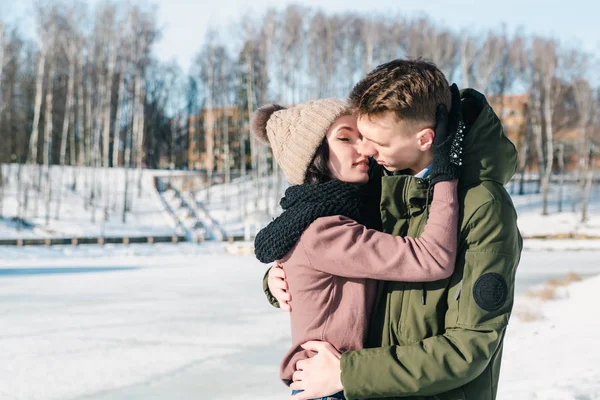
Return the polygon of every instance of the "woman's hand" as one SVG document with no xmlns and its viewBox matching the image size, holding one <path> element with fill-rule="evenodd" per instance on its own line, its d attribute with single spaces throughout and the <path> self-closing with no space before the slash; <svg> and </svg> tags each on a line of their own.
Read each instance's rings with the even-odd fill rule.
<svg viewBox="0 0 600 400">
<path fill-rule="evenodd" d="M 276 298 L 279 303 L 281 309 L 285 311 L 291 312 L 291 296 L 288 291 L 288 285 L 286 280 L 286 276 L 281 264 L 277 260 L 273 266 L 270 270 L 268 276 L 268 288 L 272 295 Z"/>
</svg>

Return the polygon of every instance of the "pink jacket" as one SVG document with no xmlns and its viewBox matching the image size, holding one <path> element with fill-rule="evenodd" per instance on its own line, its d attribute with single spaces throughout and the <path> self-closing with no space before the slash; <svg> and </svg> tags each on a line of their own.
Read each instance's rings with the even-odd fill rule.
<svg viewBox="0 0 600 400">
<path fill-rule="evenodd" d="M 281 260 L 292 297 L 291 312 L 292 345 L 281 365 L 280 376 L 285 383 L 290 384 L 296 362 L 312 356 L 299 345 L 313 339 L 329 342 L 340 352 L 362 348 L 367 328 L 367 324 L 375 296 L 376 280 L 416 282 L 434 281 L 447 278 L 453 273 L 457 248 L 457 226 L 458 222 L 457 181 L 436 183 L 428 221 L 420 238 L 399 237 L 369 229 L 348 218 L 341 216 L 323 217 L 316 220 L 304 231 L 295 247 Z"/>
</svg>

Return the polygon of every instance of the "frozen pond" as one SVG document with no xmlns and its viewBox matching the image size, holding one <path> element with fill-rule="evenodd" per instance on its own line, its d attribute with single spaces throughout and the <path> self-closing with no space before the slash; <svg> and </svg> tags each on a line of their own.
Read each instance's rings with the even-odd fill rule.
<svg viewBox="0 0 600 400">
<path fill-rule="evenodd" d="M 265 267 L 252 258 L 217 254 L 177 255 L 176 249 L 165 256 L 156 255 L 107 258 L 52 258 L 46 266 L 43 260 L 29 260 L 23 268 L 10 263 L 5 267 L 0 264 L 0 315 L 3 321 L 0 336 L 0 399 L 47 399 L 144 400 L 203 398 L 208 399 L 286 399 L 289 392 L 278 380 L 278 365 L 289 341 L 288 316 L 267 304 L 260 286 Z M 548 252 L 524 251 L 518 275 L 517 292 L 522 293 L 529 287 L 572 271 L 586 276 L 600 273 L 599 252 Z M 525 372 L 520 377 L 525 381 L 529 378 Z"/>
</svg>

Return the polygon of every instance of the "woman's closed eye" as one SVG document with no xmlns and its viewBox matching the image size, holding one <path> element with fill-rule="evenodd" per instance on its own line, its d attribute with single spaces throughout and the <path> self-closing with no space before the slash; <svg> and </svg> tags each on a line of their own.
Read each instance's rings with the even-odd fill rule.
<svg viewBox="0 0 600 400">
<path fill-rule="evenodd" d="M 350 141 L 350 139 L 346 137 L 338 137 L 337 140 L 341 141 L 346 142 Z"/>
</svg>

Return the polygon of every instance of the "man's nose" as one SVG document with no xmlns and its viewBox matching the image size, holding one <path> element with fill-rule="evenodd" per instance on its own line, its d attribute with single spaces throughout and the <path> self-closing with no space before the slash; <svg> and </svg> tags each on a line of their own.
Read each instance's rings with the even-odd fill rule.
<svg viewBox="0 0 600 400">
<path fill-rule="evenodd" d="M 375 155 L 376 153 L 374 146 L 367 140 L 363 138 L 360 142 L 358 148 L 360 154 L 366 157 L 371 157 Z"/>
</svg>

